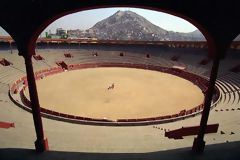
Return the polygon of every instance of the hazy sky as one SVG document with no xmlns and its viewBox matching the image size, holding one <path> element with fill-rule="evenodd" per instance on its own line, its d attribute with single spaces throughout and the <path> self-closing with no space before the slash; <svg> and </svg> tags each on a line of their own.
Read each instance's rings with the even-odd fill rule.
<svg viewBox="0 0 240 160">
<path fill-rule="evenodd" d="M 55 33 L 56 28 L 73 29 L 88 29 L 93 26 L 93 25 L 99 21 L 104 19 L 110 16 L 119 10 L 126 11 L 124 10 L 129 10 L 134 12 L 144 17 L 151 22 L 156 25 L 160 27 L 169 31 L 182 32 L 191 32 L 197 29 L 197 28 L 190 23 L 185 20 L 182 19 L 175 16 L 171 16 L 171 15 L 160 12 L 153 11 L 149 10 L 134 8 L 105 8 L 103 9 L 97 9 L 85 11 L 78 12 L 70 15 L 65 16 L 57 20 L 51 24 L 46 28 L 44 32 L 51 30 L 53 34 L 54 33 Z"/>
</svg>

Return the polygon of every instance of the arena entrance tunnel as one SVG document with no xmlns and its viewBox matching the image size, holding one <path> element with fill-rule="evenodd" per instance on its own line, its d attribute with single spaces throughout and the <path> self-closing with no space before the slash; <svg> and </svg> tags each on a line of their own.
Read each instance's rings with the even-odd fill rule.
<svg viewBox="0 0 240 160">
<path fill-rule="evenodd" d="M 17 45 L 20 55 L 24 57 L 26 66 L 28 84 L 34 122 L 37 138 L 35 143 L 36 151 L 41 152 L 48 150 L 47 140 L 45 139 L 40 112 L 40 108 L 31 57 L 35 54 L 35 44 L 38 37 L 45 27 L 58 18 L 71 13 L 84 10 L 96 8 L 119 6 L 128 6 L 152 9 L 157 11 L 161 11 L 184 18 L 199 28 L 206 38 L 208 45 L 208 50 L 209 54 L 213 59 L 213 64 L 207 92 L 204 103 L 204 110 L 203 110 L 199 133 L 193 144 L 193 152 L 203 152 L 205 144 L 203 139 L 207 123 L 216 79 L 218 71 L 219 63 L 220 59 L 224 57 L 226 51 L 230 45 L 233 38 L 239 33 L 240 23 L 236 24 L 234 21 L 240 17 L 235 14 L 236 6 L 232 5 L 229 13 L 224 12 L 223 14 L 220 10 L 224 10 L 228 7 L 225 3 L 219 2 L 217 5 L 215 2 L 201 1 L 192 3 L 187 1 L 163 1 L 145 0 L 138 2 L 131 0 L 127 2 L 119 1 L 114 0 L 110 2 L 106 0 L 97 2 L 92 0 L 84 1 L 80 1 L 76 0 L 71 2 L 63 0 L 57 2 L 62 5 L 56 5 L 55 1 L 42 1 L 35 1 L 15 2 L 13 8 L 11 16 L 8 20 L 3 13 L 7 13 L 7 6 L 12 5 L 12 1 L 4 1 L 1 7 L 2 16 L 0 18 L 0 25 L 10 33 Z M 225 24 L 221 21 L 222 16 L 226 18 L 226 14 L 231 16 L 232 18 L 227 20 L 229 23 L 224 22 Z M 209 16 L 201 15 L 202 12 L 203 4 L 208 4 L 208 8 L 205 8 L 205 13 Z M 211 11 L 217 6 L 222 9 L 215 11 L 220 14 L 216 14 Z M 47 12 L 40 12 L 43 10 Z M 214 23 L 211 22 L 215 19 Z M 13 27 L 17 25 L 19 27 Z M 226 32 L 230 30 L 232 32 Z M 221 29 L 217 28 L 220 26 Z"/>
</svg>

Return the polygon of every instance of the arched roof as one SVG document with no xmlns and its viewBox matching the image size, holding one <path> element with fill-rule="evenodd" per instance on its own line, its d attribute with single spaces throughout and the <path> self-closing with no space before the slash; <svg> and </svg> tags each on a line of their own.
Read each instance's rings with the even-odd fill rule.
<svg viewBox="0 0 240 160">
<path fill-rule="evenodd" d="M 199 0 L 197 1 L 181 0 L 129 0 L 125 1 L 121 0 L 103 0 L 99 1 L 93 0 L 23 0 L 19 1 L 13 0 L 2 0 L 0 7 L 0 24 L 13 38 L 16 42 L 21 56 L 28 52 L 25 50 L 34 50 L 35 42 L 38 36 L 42 31 L 46 27 L 55 20 L 60 17 L 75 12 L 95 8 L 114 7 L 125 6 L 145 8 L 161 11 L 184 18 L 199 28 L 206 37 L 209 44 L 211 43 L 219 47 L 224 50 L 229 46 L 232 41 L 240 32 L 240 14 L 237 0 L 222 1 L 212 0 Z"/>
</svg>

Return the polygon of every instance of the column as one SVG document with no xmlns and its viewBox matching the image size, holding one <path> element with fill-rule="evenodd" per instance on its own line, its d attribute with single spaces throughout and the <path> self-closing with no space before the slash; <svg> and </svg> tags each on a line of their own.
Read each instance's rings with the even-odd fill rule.
<svg viewBox="0 0 240 160">
<path fill-rule="evenodd" d="M 9 44 L 10 48 L 10 53 L 12 54 L 13 53 L 12 48 L 12 42 L 10 40 Z"/>
<path fill-rule="evenodd" d="M 35 147 L 37 152 L 43 152 L 49 149 L 48 147 L 48 143 L 47 139 L 44 139 L 44 135 L 42 121 L 40 112 L 40 108 L 38 96 L 36 84 L 34 74 L 32 63 L 32 57 L 31 55 L 28 55 L 24 56 L 26 68 L 27 74 L 27 78 L 28 82 L 29 92 L 31 104 L 32 112 L 34 123 L 37 139 L 35 142 Z"/>
<path fill-rule="evenodd" d="M 214 92 L 215 84 L 217 76 L 219 66 L 219 62 L 220 60 L 219 56 L 216 56 L 214 59 L 212 68 L 210 78 L 210 80 L 207 92 L 205 97 L 204 104 L 204 108 L 202 114 L 200 125 L 199 132 L 197 136 L 194 140 L 192 148 L 192 151 L 200 153 L 204 151 L 205 144 L 204 137 L 205 132 L 207 125 L 209 115 L 212 99 Z"/>
</svg>

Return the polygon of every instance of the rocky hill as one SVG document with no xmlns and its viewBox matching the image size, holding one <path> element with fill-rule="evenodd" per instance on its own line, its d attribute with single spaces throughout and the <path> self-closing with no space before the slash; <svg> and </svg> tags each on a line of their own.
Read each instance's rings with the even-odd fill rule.
<svg viewBox="0 0 240 160">
<path fill-rule="evenodd" d="M 240 41 L 240 35 L 239 35 L 233 40 L 236 41 Z"/>
<path fill-rule="evenodd" d="M 0 27 L 0 36 L 8 36 L 9 35 L 4 29 Z"/>
<path fill-rule="evenodd" d="M 201 33 L 197 30 L 193 32 L 187 33 L 182 33 L 164 30 L 164 29 L 157 26 L 153 24 L 143 17 L 131 11 L 119 11 L 117 12 L 111 16 L 97 23 L 91 28 L 88 31 L 89 36 L 98 38 L 99 39 L 103 39 L 126 40 L 165 40 L 172 41 L 176 40 L 185 41 L 195 40 L 199 41 L 204 40 L 204 38 Z"/>
</svg>

